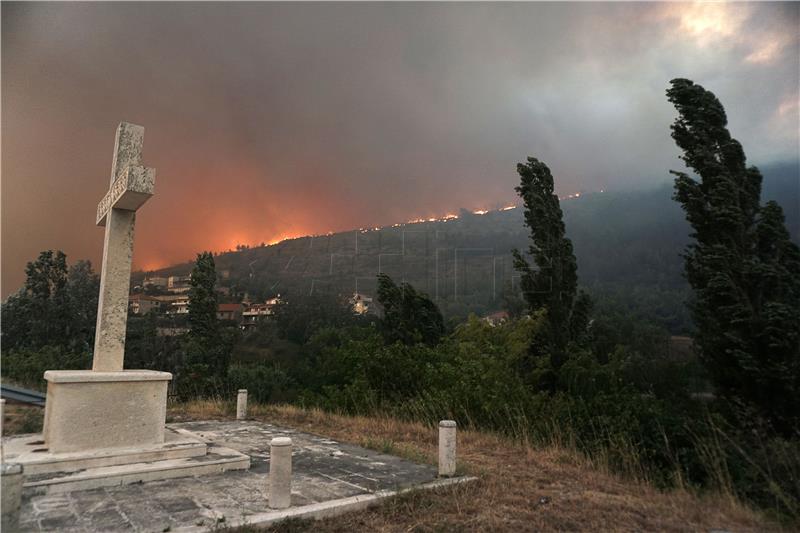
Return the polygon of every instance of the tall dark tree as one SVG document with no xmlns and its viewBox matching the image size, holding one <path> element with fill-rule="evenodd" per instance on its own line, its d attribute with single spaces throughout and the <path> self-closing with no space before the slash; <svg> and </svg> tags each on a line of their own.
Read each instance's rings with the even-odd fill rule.
<svg viewBox="0 0 800 533">
<path fill-rule="evenodd" d="M 800 249 L 790 241 L 780 206 L 776 202 L 760 203 L 762 176 L 756 167 L 747 165 L 742 145 L 729 135 L 725 110 L 713 93 L 687 79 L 673 79 L 666 95 L 679 113 L 672 127 L 672 137 L 683 152 L 682 158 L 700 179 L 694 179 L 684 172 L 675 172 L 675 198 L 682 206 L 693 230 L 691 243 L 685 252 L 685 273 L 694 293 L 690 306 L 697 330 L 695 340 L 702 359 L 721 395 L 727 398 L 742 400 L 754 407 L 786 435 L 796 431 L 800 420 Z"/>
<path fill-rule="evenodd" d="M 425 343 L 432 346 L 438 343 L 444 333 L 444 321 L 441 313 L 435 303 L 425 294 L 417 291 L 414 287 L 407 283 L 397 285 L 388 275 L 381 273 L 378 277 L 377 299 L 383 310 L 383 316 L 381 324 L 384 337 L 387 342 L 392 343 L 399 341 L 405 344 Z"/>
<path fill-rule="evenodd" d="M 217 312 L 218 302 L 215 290 L 216 280 L 215 263 L 211 252 L 203 252 L 198 255 L 191 274 L 189 295 L 188 316 L 190 327 L 190 336 L 197 338 L 213 338 L 218 336 L 220 327 L 217 318 Z"/>
<path fill-rule="evenodd" d="M 532 313 L 545 308 L 548 327 L 544 348 L 549 351 L 552 364 L 556 368 L 560 367 L 566 359 L 567 347 L 570 342 L 579 339 L 586 331 L 591 302 L 587 294 L 578 291 L 577 265 L 571 241 L 565 235 L 565 227 L 558 197 L 554 192 L 553 178 L 548 167 L 536 158 L 529 157 L 526 164 L 517 164 L 517 171 L 520 176 L 520 185 L 514 189 L 523 200 L 525 225 L 529 227 L 531 242 L 529 252 L 538 268 L 534 270 L 518 250 L 513 250 L 515 269 L 521 273 L 521 288 Z"/>
<path fill-rule="evenodd" d="M 33 387 L 42 386 L 42 374 L 48 369 L 84 369 L 90 366 L 95 326 L 99 280 L 88 261 L 80 261 L 68 268 L 65 254 L 59 251 L 43 251 L 37 259 L 28 263 L 26 270 L 27 278 L 24 287 L 2 305 L 2 329 L 3 375 Z"/>
<path fill-rule="evenodd" d="M 188 312 L 190 330 L 185 341 L 186 364 L 182 386 L 183 390 L 204 394 L 212 391 L 214 387 L 219 385 L 226 379 L 232 347 L 231 339 L 225 333 L 217 317 L 216 274 L 214 259 L 210 252 L 199 253 L 191 275 Z"/>
<path fill-rule="evenodd" d="M 36 349 L 46 345 L 64 347 L 69 344 L 69 327 L 70 313 L 67 289 L 68 270 L 65 253 L 59 251 L 48 250 L 41 252 L 36 260 L 26 263 L 26 281 L 24 287 L 3 305 L 3 349 L 10 349 L 23 347 Z"/>
</svg>

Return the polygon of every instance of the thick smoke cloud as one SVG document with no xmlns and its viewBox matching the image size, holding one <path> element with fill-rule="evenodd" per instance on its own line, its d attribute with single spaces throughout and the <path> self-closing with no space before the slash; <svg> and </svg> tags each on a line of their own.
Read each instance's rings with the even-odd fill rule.
<svg viewBox="0 0 800 533">
<path fill-rule="evenodd" d="M 22 283 L 24 263 L 45 248 L 62 248 L 72 258 L 100 259 L 102 230 L 93 226 L 95 206 L 107 188 L 115 126 L 121 119 L 146 126 L 145 163 L 157 169 L 156 196 L 143 208 L 138 221 L 135 266 L 147 269 L 190 258 L 195 251 L 229 249 L 237 243 L 268 242 L 289 236 L 371 226 L 457 211 L 459 207 L 488 208 L 514 203 L 515 163 L 530 154 L 547 161 L 556 175 L 559 192 L 646 187 L 668 179 L 667 169 L 681 167 L 668 130 L 674 114 L 663 94 L 671 77 L 688 77 L 713 90 L 727 107 L 732 133 L 742 141 L 752 161 L 761 164 L 798 157 L 798 76 L 800 4 L 476 4 L 46 3 L 2 3 L 2 279 L 4 296 Z"/>
</svg>

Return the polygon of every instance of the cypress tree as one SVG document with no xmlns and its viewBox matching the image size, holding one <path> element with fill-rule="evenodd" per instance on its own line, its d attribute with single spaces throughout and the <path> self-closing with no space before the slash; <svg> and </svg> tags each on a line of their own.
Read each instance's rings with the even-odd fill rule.
<svg viewBox="0 0 800 533">
<path fill-rule="evenodd" d="M 219 326 L 216 315 L 218 305 L 215 290 L 216 278 L 215 263 L 211 252 L 199 253 L 191 274 L 189 297 L 188 314 L 191 335 L 197 339 L 205 338 L 210 339 L 219 336 Z"/>
<path fill-rule="evenodd" d="M 756 167 L 747 165 L 743 147 L 728 133 L 726 111 L 713 93 L 687 79 L 673 79 L 667 93 L 668 100 L 677 108 L 678 116 L 672 126 L 672 137 L 683 152 L 682 159 L 699 177 L 699 181 L 683 172 L 670 171 L 676 176 L 674 199 L 680 203 L 693 230 L 691 243 L 685 251 L 685 274 L 693 290 L 690 306 L 696 328 L 695 342 L 702 360 L 722 397 L 752 406 L 782 433 L 789 434 L 796 430 L 800 413 L 800 249 L 790 240 L 781 207 L 772 200 L 762 207 L 760 200 L 762 176 Z"/>
<path fill-rule="evenodd" d="M 545 308 L 548 329 L 543 348 L 549 351 L 553 368 L 559 368 L 566 359 L 568 343 L 582 338 L 586 332 L 591 304 L 588 295 L 578 290 L 577 264 L 570 238 L 565 237 L 565 228 L 559 200 L 554 191 L 554 182 L 549 168 L 536 158 L 528 157 L 526 163 L 516 165 L 521 182 L 515 189 L 523 200 L 525 225 L 529 228 L 531 241 L 529 252 L 538 268 L 534 270 L 518 250 L 513 250 L 515 269 L 521 273 L 521 287 L 531 313 Z"/>
<path fill-rule="evenodd" d="M 199 393 L 207 393 L 224 382 L 226 378 L 230 360 L 231 344 L 224 334 L 217 316 L 217 296 L 215 291 L 216 275 L 214 259 L 209 251 L 197 255 L 196 263 L 192 271 L 190 284 L 188 316 L 190 328 L 185 345 L 187 369 L 190 379 L 185 385 L 184 390 Z"/>
</svg>

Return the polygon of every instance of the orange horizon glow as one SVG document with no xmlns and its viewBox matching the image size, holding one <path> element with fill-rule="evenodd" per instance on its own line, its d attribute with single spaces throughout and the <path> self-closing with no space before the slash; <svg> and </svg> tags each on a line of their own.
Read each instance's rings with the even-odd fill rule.
<svg viewBox="0 0 800 533">
<path fill-rule="evenodd" d="M 396 228 L 415 224 L 435 222 L 446 222 L 459 219 L 459 216 L 451 212 L 444 215 L 414 218 L 407 221 L 379 226 L 335 231 L 331 230 L 318 232 L 309 231 L 289 232 L 284 232 L 275 237 L 267 238 L 246 237 L 239 233 L 232 237 L 225 235 L 213 240 L 221 244 L 203 248 L 216 254 L 235 252 L 237 246 L 245 246 L 251 248 L 266 246 L 272 246 L 288 240 L 310 237 L 316 237 L 356 231 L 363 233 L 389 228 Z M 134 258 L 134 270 L 147 272 L 161 270 L 181 263 L 190 262 L 193 258 L 188 258 L 184 260 L 171 261 L 159 258 L 148 257 L 141 260 Z M 518 208 L 518 205 L 511 204 L 494 209 L 476 209 L 469 211 L 475 215 L 481 216 L 493 212 L 505 212 Z M 580 198 L 587 193 L 578 192 L 559 197 L 561 201 Z M 606 189 L 600 189 L 597 193 L 604 193 Z"/>
<path fill-rule="evenodd" d="M 459 219 L 458 215 L 451 212 L 444 215 L 423 217 L 408 220 L 408 221 L 366 228 L 362 227 L 349 230 L 314 232 L 310 231 L 304 232 L 285 232 L 270 238 L 249 238 L 237 232 L 234 237 L 222 236 L 214 240 L 221 244 L 205 248 L 215 254 L 235 252 L 237 246 L 245 246 L 251 248 L 266 246 L 272 246 L 288 240 L 309 237 L 317 237 L 342 232 L 357 231 L 363 233 L 389 228 L 395 228 L 415 224 L 435 222 L 446 222 Z M 160 258 L 146 257 L 146 259 L 139 259 L 135 257 L 133 270 L 137 271 L 148 272 L 160 270 L 179 264 L 192 261 L 191 258 L 172 261 Z M 503 212 L 516 209 L 517 205 L 512 204 L 494 209 L 477 209 L 469 211 L 476 215 L 484 215 L 493 212 Z M 563 200 L 580 197 L 580 193 L 565 196 L 561 198 Z"/>
<path fill-rule="evenodd" d="M 350 229 L 319 231 L 306 231 L 282 232 L 273 237 L 248 237 L 237 231 L 234 237 L 230 237 L 226 234 L 212 240 L 218 244 L 200 248 L 218 254 L 236 252 L 236 246 L 245 246 L 249 248 L 254 248 L 262 246 L 272 246 L 288 240 L 310 237 L 316 237 L 356 231 L 364 233 L 390 228 L 397 228 L 409 225 L 436 222 L 447 222 L 459 219 L 459 215 L 450 212 L 439 216 L 429 216 L 410 219 L 405 222 L 400 222 L 371 227 L 361 227 Z M 145 259 L 140 260 L 134 257 L 134 270 L 147 272 L 161 270 L 175 265 L 192 261 L 192 257 L 181 260 L 171 260 L 151 257 L 144 251 Z M 494 212 L 499 213 L 517 209 L 520 205 L 512 204 L 492 209 L 477 209 L 469 210 L 473 215 L 482 216 Z M 587 192 L 577 192 L 558 197 L 562 201 L 577 199 L 586 196 Z M 606 189 L 599 189 L 596 194 L 604 193 Z"/>
</svg>

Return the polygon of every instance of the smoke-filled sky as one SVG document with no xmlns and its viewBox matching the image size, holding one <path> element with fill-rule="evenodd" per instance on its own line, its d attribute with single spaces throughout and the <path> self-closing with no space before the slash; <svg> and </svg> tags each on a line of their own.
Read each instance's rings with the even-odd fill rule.
<svg viewBox="0 0 800 533">
<path fill-rule="evenodd" d="M 759 164 L 798 158 L 798 108 L 800 68 L 800 4 L 413 3 L 2 3 L 2 294 L 14 292 L 24 279 L 24 264 L 44 249 L 64 249 L 71 261 L 88 257 L 98 271 L 104 231 L 94 225 L 96 206 L 108 188 L 115 128 L 122 119 L 145 126 L 144 163 L 157 169 L 156 194 L 138 213 L 134 267 L 149 269 L 192 258 L 197 250 L 226 250 L 240 243 L 274 242 L 284 237 L 380 225 L 453 212 L 514 204 L 515 164 L 531 154 L 549 163 L 561 195 L 583 190 L 643 188 L 668 179 L 667 169 L 682 167 L 668 129 L 675 114 L 664 95 L 670 78 L 687 77 L 713 91 L 727 107 L 732 134 L 742 142 L 751 162 Z"/>
</svg>

